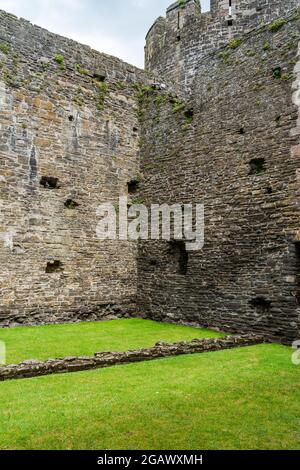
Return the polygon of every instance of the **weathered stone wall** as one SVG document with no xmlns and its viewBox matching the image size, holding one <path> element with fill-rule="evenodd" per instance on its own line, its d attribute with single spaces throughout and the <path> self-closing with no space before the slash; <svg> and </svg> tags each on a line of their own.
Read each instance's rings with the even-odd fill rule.
<svg viewBox="0 0 300 470">
<path fill-rule="evenodd" d="M 127 194 L 127 182 L 139 175 L 139 131 L 135 85 L 146 80 L 143 72 L 115 58 L 93 51 L 88 47 L 50 33 L 4 12 L 0 12 L 0 265 L 0 326 L 20 324 L 100 319 L 107 315 L 123 315 L 135 312 L 137 267 L 136 262 L 136 244 L 129 242 L 102 242 L 96 239 L 96 207 L 103 202 L 118 203 L 118 196 Z"/>
<path fill-rule="evenodd" d="M 299 68 L 298 44 L 300 37 L 299 18 L 292 12 L 278 29 L 258 24 L 258 14 L 265 20 L 288 14 L 298 1 L 278 2 L 233 2 L 232 14 L 236 20 L 229 33 L 223 2 L 216 3 L 213 13 L 201 15 L 198 3 L 190 0 L 181 8 L 173 4 L 168 10 L 167 20 L 161 18 L 149 32 L 146 52 L 151 70 L 161 73 L 158 81 L 169 77 L 186 92 L 186 104 L 169 91 L 161 92 L 158 87 L 151 87 L 145 73 L 118 60 L 0 12 L 0 326 L 99 319 L 112 315 L 122 316 L 136 312 L 157 320 L 185 322 L 239 332 L 256 332 L 287 341 L 299 336 L 300 269 L 299 198 Z M 202 251 L 185 253 L 183 244 L 151 241 L 140 243 L 139 250 L 135 242 L 99 241 L 96 236 L 97 206 L 105 201 L 117 204 L 119 195 L 127 195 L 127 183 L 137 178 L 142 180 L 137 198 L 148 203 L 205 203 L 205 245 Z"/>
<path fill-rule="evenodd" d="M 299 6 L 299 0 L 238 0 L 232 0 L 232 7 L 229 11 L 229 0 L 215 0 L 212 4 L 211 12 L 200 14 L 199 2 L 195 0 L 174 3 L 167 11 L 166 18 L 160 17 L 151 28 L 146 38 L 145 61 L 146 69 L 169 81 L 180 83 L 185 90 L 189 92 L 194 78 L 203 59 L 213 51 L 225 45 L 230 41 L 256 28 L 260 28 L 263 24 L 282 17 L 288 16 L 295 7 Z"/>
<path fill-rule="evenodd" d="M 29 360 L 19 364 L 0 367 L 0 381 L 19 379 L 55 374 L 59 374 L 93 369 L 104 368 L 119 365 L 152 360 L 181 355 L 211 352 L 260 344 L 266 342 L 263 337 L 256 335 L 246 335 L 242 336 L 231 336 L 223 338 L 199 340 L 198 338 L 190 342 L 183 342 L 171 344 L 159 342 L 153 348 L 134 350 L 123 352 L 101 352 L 97 353 L 92 357 L 72 357 L 61 359 L 51 359 L 44 361 Z"/>
<path fill-rule="evenodd" d="M 144 114 L 142 150 L 142 167 L 144 175 L 143 196 L 147 203 L 205 203 L 205 245 L 202 251 L 188 253 L 187 269 L 182 269 L 182 247 L 165 242 L 141 243 L 139 266 L 139 299 L 140 311 L 157 320 L 196 322 L 201 325 L 242 332 L 255 331 L 288 341 L 299 336 L 299 272 L 300 260 L 297 233 L 299 229 L 299 127 L 297 107 L 300 103 L 297 90 L 292 100 L 292 85 L 297 75 L 294 89 L 299 86 L 299 66 L 294 70 L 297 59 L 300 24 L 296 17 L 272 33 L 267 26 L 244 35 L 242 40 L 201 59 L 193 91 L 185 107 L 156 91 L 145 93 L 142 105 Z"/>
</svg>

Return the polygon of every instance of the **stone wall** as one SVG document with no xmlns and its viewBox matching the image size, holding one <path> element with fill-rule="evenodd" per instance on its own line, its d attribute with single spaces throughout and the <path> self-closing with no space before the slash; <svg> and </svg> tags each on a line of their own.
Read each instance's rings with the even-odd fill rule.
<svg viewBox="0 0 300 470">
<path fill-rule="evenodd" d="M 202 60 L 213 51 L 225 45 L 232 40 L 275 19 L 288 16 L 299 4 L 299 0 L 237 0 L 232 0 L 232 7 L 229 11 L 229 0 L 216 0 L 212 2 L 211 12 L 200 14 L 199 2 L 195 0 L 174 3 L 167 11 L 166 18 L 160 17 L 151 28 L 146 38 L 145 61 L 146 69 L 171 82 L 180 83 L 185 90 L 189 92 Z"/>
<path fill-rule="evenodd" d="M 144 175 L 143 197 L 147 203 L 205 203 L 205 245 L 203 250 L 186 254 L 187 267 L 182 270 L 182 246 L 165 242 L 141 243 L 139 265 L 139 310 L 155 320 L 196 322 L 201 325 L 242 332 L 252 331 L 266 334 L 273 339 L 289 341 L 300 336 L 299 308 L 299 268 L 300 264 L 298 236 L 299 226 L 299 150 L 298 91 L 292 100 L 293 88 L 299 85 L 298 46 L 300 35 L 300 21 L 295 17 L 275 31 L 267 25 L 244 35 L 240 40 L 201 59 L 193 90 L 186 104 L 174 101 L 169 95 L 153 91 L 145 95 L 142 104 L 144 120 L 141 163 Z"/>
<path fill-rule="evenodd" d="M 191 342 L 183 342 L 171 344 L 161 342 L 156 344 L 153 348 L 134 350 L 123 352 L 101 352 L 97 353 L 92 357 L 73 357 L 61 359 L 52 359 L 42 362 L 33 360 L 14 365 L 9 365 L 0 367 L 0 381 L 19 379 L 62 373 L 76 372 L 86 370 L 102 368 L 125 364 L 140 362 L 181 355 L 211 352 L 240 347 L 250 346 L 263 343 L 265 341 L 263 337 L 256 335 L 247 335 L 243 336 L 232 336 L 223 338 L 211 339 L 196 339 Z"/>
<path fill-rule="evenodd" d="M 99 319 L 111 315 L 121 316 L 135 312 L 137 268 L 136 264 L 137 250 L 135 242 L 100 242 L 96 237 L 96 207 L 104 202 L 118 203 L 118 196 L 127 194 L 127 182 L 139 175 L 139 129 L 137 113 L 136 85 L 145 81 L 145 73 L 115 58 L 102 54 L 68 39 L 50 33 L 4 12 L 0 12 L 0 285 L 0 326 L 22 324 L 60 322 Z"/>
<path fill-rule="evenodd" d="M 145 73 L 119 60 L 51 33 L 0 11 L 0 326 L 91 320 L 137 313 L 156 320 L 193 323 L 235 332 L 253 332 L 286 341 L 299 337 L 300 267 L 299 197 L 299 57 L 300 25 L 299 16 L 290 10 L 299 1 L 275 2 L 233 2 L 232 15 L 236 21 L 229 33 L 228 18 L 222 14 L 225 2 L 215 2 L 214 12 L 202 15 L 197 1 L 171 5 L 165 18 L 156 22 L 148 36 L 146 52 L 149 69 L 161 74 L 156 80 L 174 79 L 178 97 L 166 86 L 148 86 L 152 83 Z M 128 182 L 138 180 L 140 189 L 134 197 L 147 203 L 205 203 L 205 249 L 187 254 L 184 243 L 148 242 L 101 241 L 96 238 L 97 206 L 104 202 L 118 203 L 118 196 L 128 194 Z M 287 17 L 275 25 L 258 25 L 258 15 L 267 21 L 280 14 Z"/>
</svg>

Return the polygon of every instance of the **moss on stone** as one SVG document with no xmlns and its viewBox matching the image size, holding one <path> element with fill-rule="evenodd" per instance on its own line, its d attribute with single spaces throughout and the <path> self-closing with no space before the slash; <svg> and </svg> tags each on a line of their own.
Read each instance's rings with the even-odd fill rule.
<svg viewBox="0 0 300 470">
<path fill-rule="evenodd" d="M 117 89 L 122 90 L 124 90 L 126 87 L 126 83 L 124 82 L 120 82 L 122 81 L 118 82 L 115 84 Z"/>
<path fill-rule="evenodd" d="M 176 113 L 180 111 L 185 108 L 185 103 L 181 100 L 175 100 L 174 104 L 173 105 L 173 110 L 172 108 L 173 113 Z"/>
<path fill-rule="evenodd" d="M 219 58 L 223 59 L 223 61 L 227 64 L 225 65 L 229 65 L 232 64 L 232 60 L 230 51 L 229 50 L 225 50 L 221 52 L 218 55 Z"/>
<path fill-rule="evenodd" d="M 73 102 L 79 106 L 80 108 L 84 103 L 84 101 L 83 92 L 81 88 L 82 87 L 78 87 L 74 96 L 73 97 Z"/>
<path fill-rule="evenodd" d="M 3 72 L 3 78 L 6 85 L 12 87 L 12 88 L 16 88 L 19 86 L 19 82 L 17 76 L 7 69 L 6 68 Z"/>
<path fill-rule="evenodd" d="M 296 9 L 293 14 L 291 18 L 291 21 L 295 21 L 299 19 L 300 17 L 300 13 L 298 9 Z"/>
<path fill-rule="evenodd" d="M 293 75 L 291 74 L 284 74 L 281 76 L 281 80 L 286 81 L 288 81 L 292 79 L 293 77 Z"/>
<path fill-rule="evenodd" d="M 286 23 L 287 25 L 287 20 L 282 18 L 279 18 L 271 23 L 268 28 L 270 32 L 274 33 L 281 29 Z"/>
<path fill-rule="evenodd" d="M 60 54 L 56 54 L 54 57 L 54 61 L 59 65 L 61 70 L 65 69 L 66 65 L 65 67 L 65 60 L 64 56 Z"/>
<path fill-rule="evenodd" d="M 11 49 L 10 45 L 6 43 L 2 43 L 4 42 L 0 43 L 0 51 L 5 54 L 8 55 L 10 53 Z"/>
<path fill-rule="evenodd" d="M 75 68 L 77 72 L 83 75 L 89 75 L 89 71 L 78 64 L 75 64 Z"/>
<path fill-rule="evenodd" d="M 108 92 L 108 88 L 109 88 L 108 84 L 104 82 L 100 82 L 94 79 L 93 78 L 93 83 L 96 85 L 97 89 L 97 95 L 95 96 L 95 100 L 96 106 L 99 111 L 103 110 L 104 106 L 105 99 Z"/>
<path fill-rule="evenodd" d="M 235 49 L 239 47 L 242 43 L 243 42 L 242 39 L 234 39 L 229 42 L 228 47 L 231 49 Z"/>
<path fill-rule="evenodd" d="M 250 49 L 248 49 L 247 51 L 246 49 L 246 53 L 245 51 L 246 56 L 250 57 L 254 57 L 256 55 L 255 51 L 254 51 Z"/>
<path fill-rule="evenodd" d="M 131 202 L 133 206 L 134 205 L 143 205 L 145 204 L 145 200 L 143 198 L 139 197 L 134 197 L 136 198 L 133 198 Z"/>
<path fill-rule="evenodd" d="M 182 9 L 184 9 L 186 5 L 186 0 L 178 0 L 178 2 L 177 2 L 179 7 Z"/>
</svg>

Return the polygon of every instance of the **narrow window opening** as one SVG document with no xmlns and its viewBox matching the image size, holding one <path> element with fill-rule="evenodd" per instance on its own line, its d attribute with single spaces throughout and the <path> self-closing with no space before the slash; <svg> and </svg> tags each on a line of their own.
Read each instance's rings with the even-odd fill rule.
<svg viewBox="0 0 300 470">
<path fill-rule="evenodd" d="M 127 183 L 128 190 L 128 194 L 136 194 L 139 188 L 140 184 L 139 180 L 135 179 L 134 179 Z"/>
<path fill-rule="evenodd" d="M 177 21 L 178 25 L 177 23 L 177 28 L 180 29 L 180 12 L 178 12 L 178 16 Z"/>
<path fill-rule="evenodd" d="M 40 185 L 47 189 L 55 189 L 59 188 L 59 179 L 54 177 L 47 177 L 43 176 L 40 181 Z"/>
<path fill-rule="evenodd" d="M 177 266 L 177 273 L 181 275 L 187 275 L 188 270 L 189 254 L 187 250 L 186 249 L 186 245 L 184 241 L 177 241 L 175 240 L 169 243 L 171 243 L 171 253 L 172 255 L 175 259 Z"/>
<path fill-rule="evenodd" d="M 67 200 L 64 204 L 64 206 L 68 209 L 75 209 L 80 205 L 77 202 L 72 199 L 67 199 Z"/>
<path fill-rule="evenodd" d="M 282 71 L 281 67 L 277 67 L 272 70 L 273 74 L 273 78 L 276 79 L 281 79 L 282 75 Z"/>
<path fill-rule="evenodd" d="M 47 264 L 45 272 L 48 273 L 54 273 L 61 272 L 63 271 L 63 267 L 62 263 L 58 260 L 52 260 L 54 261 L 49 261 Z"/>
<path fill-rule="evenodd" d="M 229 19 L 227 22 L 227 24 L 229 27 L 233 26 L 233 19 Z"/>
<path fill-rule="evenodd" d="M 251 307 L 259 312 L 263 312 L 262 313 L 270 311 L 272 303 L 264 297 L 260 296 L 261 297 L 257 297 L 249 301 L 249 303 Z"/>
<path fill-rule="evenodd" d="M 229 0 L 229 16 L 232 16 L 232 0 Z"/>
<path fill-rule="evenodd" d="M 178 43 L 179 42 L 181 41 L 181 36 L 179 35 L 178 34 L 176 38 Z"/>
<path fill-rule="evenodd" d="M 265 167 L 265 159 L 263 158 L 254 158 L 256 159 L 252 159 L 249 163 L 250 167 L 250 170 L 249 175 L 258 175 L 264 172 L 265 172 L 266 168 Z"/>
</svg>

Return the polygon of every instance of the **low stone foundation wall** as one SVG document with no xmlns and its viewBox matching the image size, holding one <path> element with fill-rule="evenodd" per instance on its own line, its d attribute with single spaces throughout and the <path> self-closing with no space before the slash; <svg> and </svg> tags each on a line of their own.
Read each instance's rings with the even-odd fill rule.
<svg viewBox="0 0 300 470">
<path fill-rule="evenodd" d="M 107 367 L 123 364 L 146 361 L 167 357 L 190 354 L 216 351 L 224 349 L 253 345 L 265 342 L 265 338 L 258 335 L 244 335 L 242 336 L 229 336 L 224 338 L 204 339 L 196 339 L 191 342 L 182 342 L 173 344 L 165 343 L 157 343 L 154 347 L 147 349 L 133 350 L 125 352 L 101 352 L 97 353 L 92 357 L 69 357 L 62 359 L 50 359 L 44 362 L 34 360 L 26 361 L 16 365 L 11 365 L 0 367 L 0 381 L 25 378 L 62 373 L 74 372 Z"/>
</svg>

